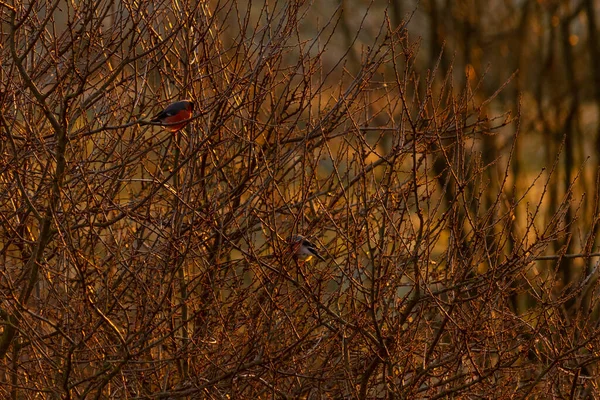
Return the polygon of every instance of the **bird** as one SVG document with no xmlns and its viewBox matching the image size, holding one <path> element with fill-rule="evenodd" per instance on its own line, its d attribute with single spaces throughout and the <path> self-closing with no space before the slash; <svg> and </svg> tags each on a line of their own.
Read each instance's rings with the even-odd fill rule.
<svg viewBox="0 0 600 400">
<path fill-rule="evenodd" d="M 163 124 L 168 131 L 176 132 L 182 129 L 188 124 L 194 109 L 194 102 L 189 100 L 181 100 L 168 105 L 164 110 L 154 116 L 151 120 L 151 122 Z M 186 121 L 179 124 L 174 124 L 180 121 Z"/>
<path fill-rule="evenodd" d="M 292 253 L 295 258 L 301 261 L 310 261 L 313 257 L 313 256 L 317 258 L 322 261 L 325 261 L 325 258 L 320 255 L 315 245 L 308 240 L 304 237 L 300 235 L 297 235 L 290 238 L 289 242 L 292 247 Z"/>
</svg>

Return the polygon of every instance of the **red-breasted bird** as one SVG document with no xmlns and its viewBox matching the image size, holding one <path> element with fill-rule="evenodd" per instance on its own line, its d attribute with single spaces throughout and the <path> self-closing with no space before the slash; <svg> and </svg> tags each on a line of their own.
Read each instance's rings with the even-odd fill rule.
<svg viewBox="0 0 600 400">
<path fill-rule="evenodd" d="M 296 235 L 289 239 L 289 243 L 292 247 L 292 253 L 295 258 L 301 261 L 309 261 L 313 256 L 316 257 L 322 261 L 326 260 L 319 254 L 316 246 L 304 237 L 300 235 Z"/>
<path fill-rule="evenodd" d="M 166 129 L 172 132 L 177 132 L 188 124 L 192 115 L 194 108 L 194 103 L 189 100 L 181 100 L 168 105 L 165 109 L 152 118 L 151 122 L 164 124 Z M 180 121 L 186 121 L 179 124 L 175 123 Z"/>
</svg>

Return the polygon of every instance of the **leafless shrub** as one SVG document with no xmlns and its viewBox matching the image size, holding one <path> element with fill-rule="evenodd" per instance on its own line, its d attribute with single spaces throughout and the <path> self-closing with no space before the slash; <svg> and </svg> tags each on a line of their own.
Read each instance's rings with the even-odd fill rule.
<svg viewBox="0 0 600 400">
<path fill-rule="evenodd" d="M 595 269 L 563 289 L 555 270 L 537 269 L 535 261 L 552 242 L 565 236 L 564 214 L 577 199 L 568 195 L 547 221 L 539 217 L 552 174 L 533 177 L 525 190 L 512 198 L 511 152 L 488 163 L 482 156 L 485 139 L 519 123 L 507 113 L 487 116 L 492 98 L 482 98 L 471 80 L 457 89 L 450 74 L 441 74 L 437 66 L 422 72 L 415 65 L 419 43 L 409 38 L 404 25 L 394 28 L 387 18 L 363 20 L 347 52 L 339 53 L 335 32 L 341 13 L 314 22 L 310 4 L 291 2 L 248 6 L 234 1 L 174 3 L 99 2 L 67 3 L 38 1 L 0 5 L 3 26 L 1 116 L 1 318 L 2 396 L 16 398 L 322 398 L 400 398 L 572 396 L 592 391 L 598 338 Z M 174 135 L 148 123 L 148 116 L 172 100 L 190 97 L 200 109 L 187 129 Z M 311 236 L 321 247 L 327 262 L 300 263 L 292 257 L 285 239 L 296 233 Z M 490 186 L 489 171 L 498 171 L 499 181 Z M 358 46 L 360 34 L 370 37 L 368 45 Z"/>
</svg>

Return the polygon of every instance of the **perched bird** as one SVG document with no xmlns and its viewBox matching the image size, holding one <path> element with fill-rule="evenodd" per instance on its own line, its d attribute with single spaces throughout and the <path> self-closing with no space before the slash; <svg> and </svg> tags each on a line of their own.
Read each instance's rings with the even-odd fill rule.
<svg viewBox="0 0 600 400">
<path fill-rule="evenodd" d="M 165 128 L 172 132 L 177 132 L 188 124 L 189 120 L 192 116 L 194 108 L 194 103 L 189 100 L 183 100 L 172 103 L 162 111 L 152 118 L 150 122 L 156 122 L 165 125 Z M 174 124 L 180 121 L 186 121 L 179 124 Z"/>
<path fill-rule="evenodd" d="M 292 247 L 292 253 L 295 258 L 302 261 L 309 261 L 313 256 L 316 257 L 322 261 L 326 261 L 318 252 L 316 246 L 304 237 L 300 235 L 297 235 L 290 238 L 289 242 Z"/>
</svg>

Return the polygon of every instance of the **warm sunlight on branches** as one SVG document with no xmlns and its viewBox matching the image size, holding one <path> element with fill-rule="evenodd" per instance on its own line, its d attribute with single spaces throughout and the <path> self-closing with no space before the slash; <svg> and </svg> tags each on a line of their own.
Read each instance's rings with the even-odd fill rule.
<svg viewBox="0 0 600 400">
<path fill-rule="evenodd" d="M 463 48 L 465 58 L 453 57 L 440 38 L 446 26 L 434 1 L 412 9 L 344 0 L 336 7 L 299 1 L 252 4 L 230 0 L 206 2 L 72 2 L 35 0 L 0 4 L 2 23 L 0 113 L 0 397 L 5 398 L 215 398 L 469 398 L 584 397 L 596 392 L 597 348 L 599 344 L 596 268 L 593 260 L 598 201 L 591 190 L 586 200 L 578 183 L 594 175 L 572 156 L 574 143 L 566 135 L 543 165 L 526 164 L 521 144 L 532 127 L 554 128 L 563 121 L 557 110 L 541 105 L 525 117 L 522 107 L 536 101 L 514 89 L 523 84 L 516 67 L 499 74 L 483 72 L 476 17 L 461 9 L 442 13 L 471 26 L 470 49 Z M 175 133 L 149 120 L 167 105 L 185 98 L 195 102 L 191 123 Z M 304 234 L 326 260 L 303 261 L 290 239 Z M 412 24 L 426 17 L 432 21 L 432 31 L 411 33 Z M 560 21 L 557 28 L 573 38 L 568 21 Z M 575 71 L 563 90 L 575 90 Z"/>
</svg>

